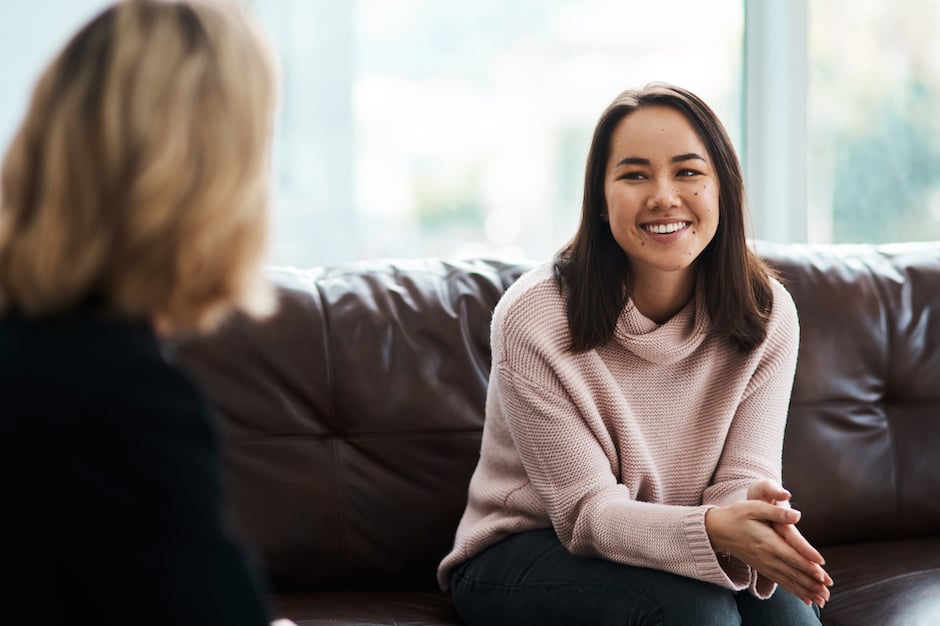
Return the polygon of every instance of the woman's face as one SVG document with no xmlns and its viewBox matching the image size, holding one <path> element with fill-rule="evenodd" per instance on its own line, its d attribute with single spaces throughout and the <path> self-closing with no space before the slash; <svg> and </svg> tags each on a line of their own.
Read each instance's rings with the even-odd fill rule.
<svg viewBox="0 0 940 626">
<path fill-rule="evenodd" d="M 719 181 L 705 146 L 685 116 L 675 109 L 663 106 L 647 106 L 630 113 L 614 128 L 604 183 L 607 211 L 604 218 L 609 224 L 614 238 L 629 258 L 632 271 L 637 279 L 675 280 L 683 278 L 693 270 L 695 261 L 715 235 L 719 221 Z"/>
</svg>

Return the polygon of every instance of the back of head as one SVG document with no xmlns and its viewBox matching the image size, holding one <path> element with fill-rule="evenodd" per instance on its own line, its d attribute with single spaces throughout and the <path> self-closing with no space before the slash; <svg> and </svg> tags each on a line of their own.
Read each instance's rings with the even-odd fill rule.
<svg viewBox="0 0 940 626">
<path fill-rule="evenodd" d="M 207 326 L 234 304 L 259 313 L 270 301 L 258 274 L 266 236 L 270 139 L 275 96 L 275 79 L 271 57 L 258 28 L 233 4 L 203 0 L 129 0 L 112 5 L 78 32 L 39 78 L 26 117 L 4 159 L 0 192 L 0 309 L 15 309 L 29 316 L 62 313 L 92 298 L 119 316 L 146 319 L 161 317 L 177 328 Z"/>
</svg>

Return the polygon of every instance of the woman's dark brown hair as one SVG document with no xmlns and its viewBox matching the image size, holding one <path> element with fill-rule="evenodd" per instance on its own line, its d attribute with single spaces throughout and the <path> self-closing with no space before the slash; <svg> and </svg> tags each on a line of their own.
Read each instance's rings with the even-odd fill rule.
<svg viewBox="0 0 940 626">
<path fill-rule="evenodd" d="M 715 236 L 696 261 L 713 332 L 726 337 L 744 352 L 764 341 L 772 302 L 770 279 L 772 272 L 747 245 L 745 221 L 746 203 L 740 164 L 729 137 L 717 116 L 699 97 L 684 89 L 656 82 L 640 90 L 629 90 L 620 94 L 602 114 L 595 129 L 587 160 L 580 227 L 574 237 L 555 257 L 555 275 L 565 290 L 572 351 L 585 351 L 604 344 L 610 339 L 632 288 L 629 260 L 612 235 L 609 225 L 600 216 L 607 211 L 604 184 L 614 130 L 625 117 L 642 107 L 663 106 L 677 110 L 687 118 L 704 144 L 714 165 L 719 182 L 719 223 Z"/>
</svg>

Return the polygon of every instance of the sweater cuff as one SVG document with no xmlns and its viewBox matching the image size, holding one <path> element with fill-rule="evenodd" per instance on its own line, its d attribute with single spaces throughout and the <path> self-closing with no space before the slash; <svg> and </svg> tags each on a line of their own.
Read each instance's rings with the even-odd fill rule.
<svg viewBox="0 0 940 626">
<path fill-rule="evenodd" d="M 752 583 L 752 572 L 750 567 L 742 561 L 733 557 L 719 557 L 715 552 L 712 546 L 705 527 L 705 515 L 707 510 L 714 507 L 710 505 L 704 505 L 692 509 L 684 518 L 684 532 L 695 566 L 697 577 L 702 580 L 716 584 L 722 587 L 738 591 L 745 589 Z"/>
<path fill-rule="evenodd" d="M 757 570 L 752 570 L 751 581 L 749 585 L 749 591 L 755 596 L 760 599 L 767 599 L 771 597 L 776 590 L 778 585 L 765 576 L 757 572 Z"/>
</svg>

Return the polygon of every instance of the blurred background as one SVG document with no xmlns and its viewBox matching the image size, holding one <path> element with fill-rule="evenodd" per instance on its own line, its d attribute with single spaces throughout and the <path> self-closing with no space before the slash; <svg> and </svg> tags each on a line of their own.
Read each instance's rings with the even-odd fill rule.
<svg viewBox="0 0 940 626">
<path fill-rule="evenodd" d="M 301 266 L 322 265 L 376 257 L 461 257 L 548 258 L 573 235 L 579 218 L 584 162 L 594 124 L 606 105 L 623 89 L 661 80 L 688 87 L 704 98 L 723 119 L 744 164 L 755 238 L 779 241 L 882 242 L 940 238 L 940 4 L 934 0 L 734 0 L 638 2 L 608 0 L 242 0 L 258 15 L 277 51 L 283 80 L 276 134 L 271 262 Z M 0 100 L 0 145 L 5 150 L 23 115 L 35 77 L 73 31 L 107 4 L 100 0 L 4 0 L 0 6 L 0 75 L 6 96 Z"/>
</svg>

